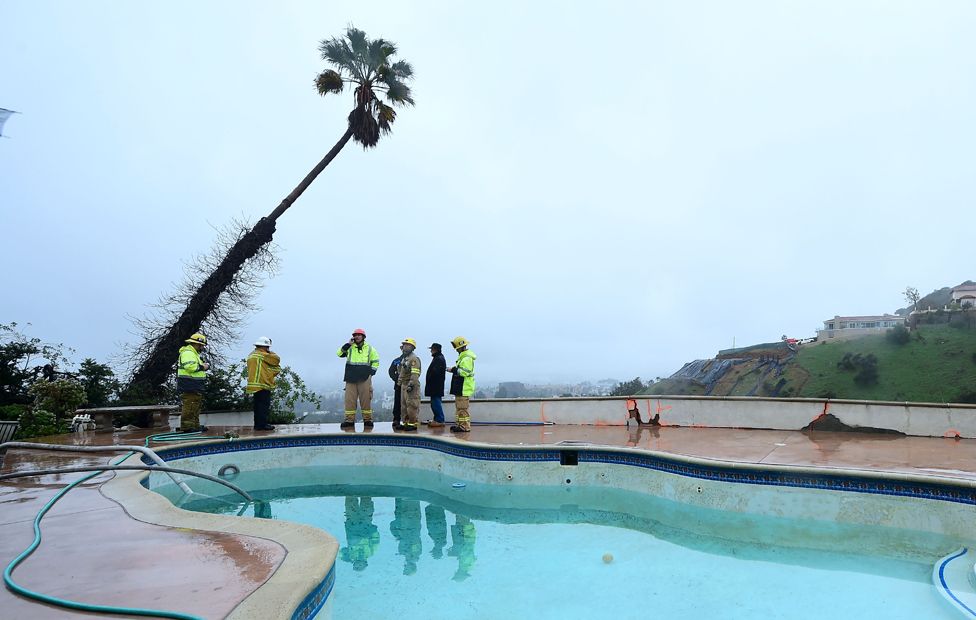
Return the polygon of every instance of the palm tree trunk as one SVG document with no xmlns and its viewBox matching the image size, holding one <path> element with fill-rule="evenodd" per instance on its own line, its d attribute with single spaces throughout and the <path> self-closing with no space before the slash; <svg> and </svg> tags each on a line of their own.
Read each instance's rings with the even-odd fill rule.
<svg viewBox="0 0 976 620">
<path fill-rule="evenodd" d="M 156 340 L 149 353 L 134 373 L 125 391 L 125 396 L 130 399 L 156 399 L 162 394 L 161 388 L 172 371 L 174 359 L 184 340 L 197 331 L 212 311 L 220 296 L 233 281 L 242 266 L 273 238 L 277 220 L 302 194 L 337 155 L 354 134 L 350 127 L 325 156 L 275 209 L 270 215 L 259 220 L 227 253 L 217 268 L 207 277 L 194 294 L 184 311 L 163 336 Z"/>
<path fill-rule="evenodd" d="M 272 221 L 276 221 L 302 194 L 343 148 L 353 135 L 353 131 L 350 127 L 341 138 L 325 156 L 306 176 L 299 184 L 279 205 L 268 217 Z"/>
</svg>

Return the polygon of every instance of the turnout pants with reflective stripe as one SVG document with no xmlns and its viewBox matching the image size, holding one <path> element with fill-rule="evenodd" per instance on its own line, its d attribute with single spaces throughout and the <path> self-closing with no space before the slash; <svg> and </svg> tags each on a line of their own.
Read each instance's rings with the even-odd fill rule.
<svg viewBox="0 0 976 620">
<path fill-rule="evenodd" d="M 199 416 L 202 408 L 203 395 L 199 393 L 181 393 L 182 407 L 180 425 L 181 429 L 194 429 L 200 426 Z"/>
<path fill-rule="evenodd" d="M 359 383 L 346 382 L 345 387 L 345 396 L 344 411 L 345 421 L 355 421 L 355 417 L 357 406 L 357 401 L 362 413 L 362 421 L 372 421 L 372 415 L 371 402 L 373 393 L 371 381 L 371 376 L 364 381 Z"/>
<path fill-rule="evenodd" d="M 471 430 L 471 420 L 469 412 L 469 406 L 470 398 L 463 396 L 455 396 L 456 421 L 457 425 L 466 430 Z"/>
<path fill-rule="evenodd" d="M 419 411 L 421 399 L 421 389 L 419 383 L 415 382 L 410 382 L 413 387 L 413 392 L 407 392 L 407 386 L 402 386 L 401 391 L 402 425 L 414 426 L 418 426 Z"/>
</svg>

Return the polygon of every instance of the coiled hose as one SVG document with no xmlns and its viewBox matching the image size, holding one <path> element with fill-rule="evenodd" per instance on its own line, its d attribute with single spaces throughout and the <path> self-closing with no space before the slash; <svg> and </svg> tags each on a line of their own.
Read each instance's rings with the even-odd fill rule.
<svg viewBox="0 0 976 620">
<path fill-rule="evenodd" d="M 120 607 L 92 604 L 58 598 L 28 589 L 16 583 L 12 577 L 12 572 L 38 548 L 42 540 L 41 521 L 54 505 L 69 492 L 81 484 L 107 471 L 118 470 L 147 470 L 165 471 L 204 478 L 227 486 L 244 496 L 248 503 L 253 501 L 250 495 L 230 483 L 208 475 L 181 469 L 158 466 L 134 465 L 124 466 L 120 464 L 136 453 L 131 451 L 116 463 L 99 467 L 74 467 L 26 472 L 20 472 L 0 476 L 0 480 L 54 473 L 68 473 L 82 471 L 94 471 L 68 485 L 51 498 L 38 513 L 33 521 L 34 539 L 26 549 L 7 565 L 3 575 L 5 586 L 18 595 L 45 603 L 69 609 L 89 612 L 163 618 L 172 618 L 182 620 L 205 620 L 198 616 L 174 611 L 128 607 Z M 171 432 L 146 437 L 145 444 L 147 448 L 151 440 L 160 442 L 197 440 L 202 439 L 221 439 L 225 437 L 205 437 L 197 433 L 176 434 Z"/>
</svg>

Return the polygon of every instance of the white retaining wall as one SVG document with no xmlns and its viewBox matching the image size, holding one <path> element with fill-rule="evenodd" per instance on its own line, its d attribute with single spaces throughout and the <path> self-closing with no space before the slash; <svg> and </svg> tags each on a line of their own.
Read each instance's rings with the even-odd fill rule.
<svg viewBox="0 0 976 620">
<path fill-rule="evenodd" d="M 956 436 L 976 439 L 976 405 L 809 399 L 785 399 L 749 397 L 670 396 L 648 397 L 634 397 L 644 422 L 659 414 L 661 425 L 790 430 L 800 430 L 824 414 L 832 414 L 847 426 L 881 428 L 918 436 Z M 557 399 L 520 399 L 472 401 L 470 411 L 474 422 L 549 422 L 560 424 L 627 425 L 627 398 L 561 398 Z M 445 415 L 449 421 L 454 417 L 453 401 L 444 401 Z M 421 419 L 432 418 L 429 403 L 424 402 L 421 408 Z"/>
<path fill-rule="evenodd" d="M 788 430 L 800 430 L 824 414 L 832 414 L 848 426 L 888 429 L 915 436 L 957 436 L 976 439 L 976 405 L 840 400 L 763 398 L 759 397 L 648 396 L 634 398 L 645 422 L 659 413 L 661 425 Z M 470 411 L 474 422 L 549 422 L 557 424 L 624 426 L 628 422 L 627 398 L 497 399 L 472 401 Z M 206 426 L 252 426 L 252 412 L 203 414 L 200 419 Z M 454 420 L 453 400 L 443 402 L 447 421 Z M 423 401 L 420 416 L 423 421 L 432 418 L 429 402 Z"/>
</svg>

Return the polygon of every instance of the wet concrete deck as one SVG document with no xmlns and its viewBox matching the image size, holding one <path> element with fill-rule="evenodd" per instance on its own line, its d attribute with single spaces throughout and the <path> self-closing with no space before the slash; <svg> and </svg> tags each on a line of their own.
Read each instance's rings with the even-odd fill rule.
<svg viewBox="0 0 976 620">
<path fill-rule="evenodd" d="M 156 526 L 132 519 L 118 504 L 102 495 L 99 486 L 113 474 L 103 474 L 72 491 L 44 518 L 42 546 L 13 574 L 21 585 L 52 595 L 91 603 L 173 610 L 209 618 L 223 618 L 275 572 L 285 557 L 285 548 L 273 541 L 254 537 Z M 565 441 L 634 448 L 739 462 L 878 470 L 976 479 L 976 441 L 851 433 L 806 433 L 787 431 L 692 428 L 565 426 L 475 426 L 473 433 L 456 435 L 445 428 L 422 428 L 418 433 L 502 445 L 546 445 Z M 30 544 L 33 536 L 32 521 L 39 510 L 59 489 L 85 474 L 63 474 L 0 482 L 0 561 L 4 566 Z M 82 454 L 75 455 L 10 450 L 5 457 L 1 473 L 74 465 L 103 464 L 112 455 Z M 12 619 L 91 618 L 104 616 L 64 610 L 27 601 L 4 589 L 0 593 L 1 616 Z M 47 442 L 83 445 L 139 445 L 156 429 L 109 433 L 88 433 L 47 438 Z M 242 437 L 340 432 L 337 424 L 282 426 L 273 433 L 239 429 Z M 393 432 L 389 423 L 377 423 L 374 433 Z M 222 434 L 223 428 L 212 428 L 209 434 Z M 354 432 L 363 432 L 361 423 Z"/>
</svg>

